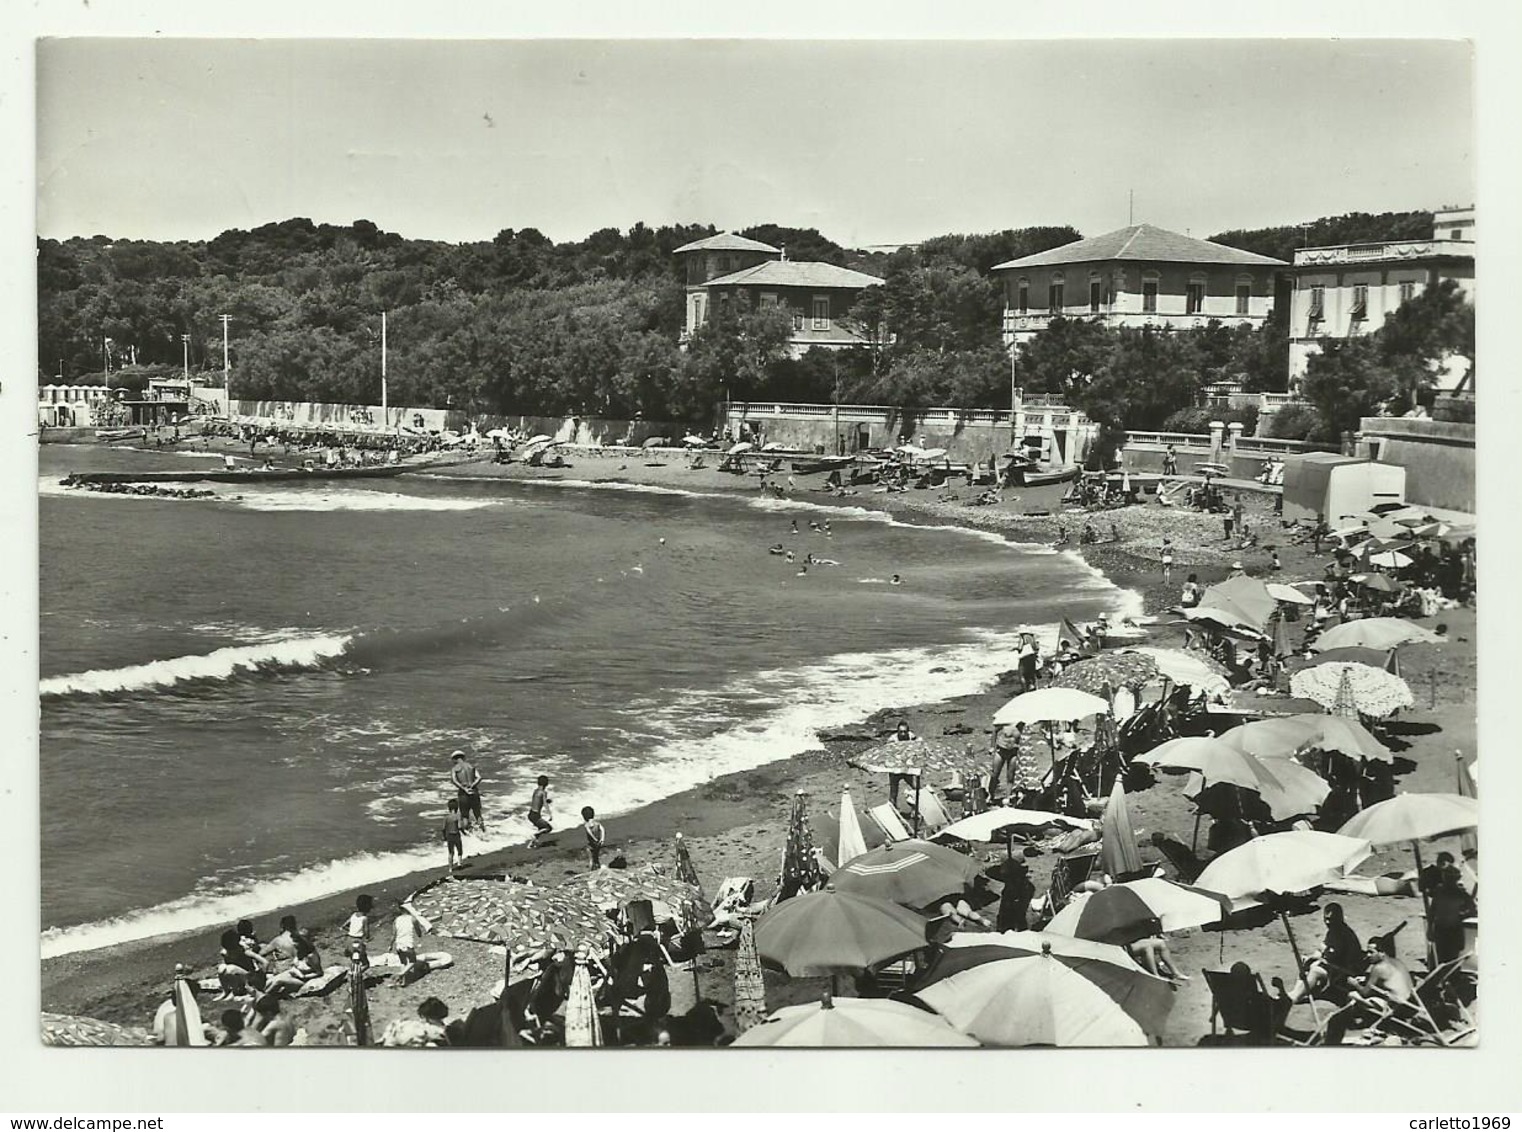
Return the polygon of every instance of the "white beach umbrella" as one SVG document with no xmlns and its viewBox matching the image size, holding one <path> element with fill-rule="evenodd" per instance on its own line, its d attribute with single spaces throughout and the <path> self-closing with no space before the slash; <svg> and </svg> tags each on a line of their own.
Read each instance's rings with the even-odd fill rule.
<svg viewBox="0 0 1522 1132">
<path fill-rule="evenodd" d="M 1050 687 L 1020 694 L 1008 702 L 994 714 L 992 721 L 995 725 L 1010 725 L 1018 723 L 1068 722 L 1110 713 L 1111 705 L 1101 697 L 1070 688 Z"/>
<path fill-rule="evenodd" d="M 743 453 L 749 451 L 754 448 L 754 444 L 750 442 L 738 442 L 728 449 L 727 455 L 734 455 Z"/>
<path fill-rule="evenodd" d="M 980 813 L 967 816 L 942 829 L 937 837 L 948 836 L 959 840 L 988 842 L 998 840 L 1000 831 L 1015 828 L 1041 829 L 1050 826 L 1080 830 L 1092 829 L 1095 823 L 1092 819 L 1071 817 L 1051 812 L 1006 806 L 996 806 Z"/>
<path fill-rule="evenodd" d="M 1281 583 L 1267 583 L 1267 589 L 1270 595 L 1280 602 L 1301 605 L 1314 605 L 1314 600 L 1293 586 Z"/>
</svg>

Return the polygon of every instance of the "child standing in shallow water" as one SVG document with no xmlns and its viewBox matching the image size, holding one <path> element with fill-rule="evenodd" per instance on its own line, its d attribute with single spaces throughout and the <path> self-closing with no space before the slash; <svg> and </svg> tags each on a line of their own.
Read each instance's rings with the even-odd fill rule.
<svg viewBox="0 0 1522 1132">
<path fill-rule="evenodd" d="M 461 820 L 458 801 L 451 798 L 447 804 L 447 811 L 445 815 L 442 830 L 447 849 L 449 869 L 453 870 L 464 859 L 461 829 Z"/>
</svg>

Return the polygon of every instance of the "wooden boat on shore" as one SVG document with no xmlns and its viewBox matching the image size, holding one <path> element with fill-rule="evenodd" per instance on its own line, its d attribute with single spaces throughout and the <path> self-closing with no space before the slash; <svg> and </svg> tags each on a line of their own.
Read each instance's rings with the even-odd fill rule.
<svg viewBox="0 0 1522 1132">
<path fill-rule="evenodd" d="M 1069 482 L 1079 477 L 1080 469 L 1076 466 L 1061 468 L 1041 468 L 1032 466 L 1024 469 L 1016 468 L 1017 481 L 1021 486 L 1034 487 Z"/>
<path fill-rule="evenodd" d="M 446 465 L 431 462 L 427 464 L 404 464 L 346 468 L 266 468 L 168 471 L 114 472 L 87 472 L 70 474 L 63 482 L 64 486 L 147 483 L 301 484 L 307 482 L 388 478 Z"/>
</svg>

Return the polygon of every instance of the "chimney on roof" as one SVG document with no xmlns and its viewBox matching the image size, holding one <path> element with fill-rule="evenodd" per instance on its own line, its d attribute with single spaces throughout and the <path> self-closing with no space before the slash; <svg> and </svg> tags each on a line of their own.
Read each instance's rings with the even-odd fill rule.
<svg viewBox="0 0 1522 1132">
<path fill-rule="evenodd" d="M 784 243 L 781 247 L 781 254 L 780 258 L 783 262 L 787 261 L 787 251 L 786 246 Z"/>
</svg>

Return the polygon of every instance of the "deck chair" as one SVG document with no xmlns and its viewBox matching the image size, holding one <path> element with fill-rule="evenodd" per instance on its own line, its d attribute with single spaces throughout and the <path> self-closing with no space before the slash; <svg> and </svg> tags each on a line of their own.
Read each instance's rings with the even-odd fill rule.
<svg viewBox="0 0 1522 1132">
<path fill-rule="evenodd" d="M 928 836 L 935 831 L 951 824 L 952 820 L 943 801 L 934 790 L 926 788 L 921 791 L 919 806 L 921 829 L 921 836 Z"/>
<path fill-rule="evenodd" d="M 911 839 L 912 835 L 901 816 L 891 803 L 886 802 L 867 810 L 868 816 L 878 827 L 889 841 L 902 841 Z"/>
<path fill-rule="evenodd" d="M 1050 885 L 1041 910 L 1046 919 L 1050 919 L 1067 904 L 1077 886 L 1088 880 L 1100 855 L 1098 847 L 1091 851 L 1076 853 L 1059 858 L 1052 871 Z"/>
<path fill-rule="evenodd" d="M 1212 995 L 1211 1034 L 1216 1036 L 1218 1022 L 1229 1040 L 1238 1039 L 1244 1045 L 1269 1046 L 1277 1043 L 1301 1046 L 1313 1044 L 1319 1039 L 1319 1033 L 1304 1035 L 1286 1028 L 1284 1022 L 1291 1005 L 1286 999 L 1270 996 L 1259 975 L 1253 971 L 1244 975 L 1228 971 L 1203 969 L 1202 973 Z"/>
</svg>

